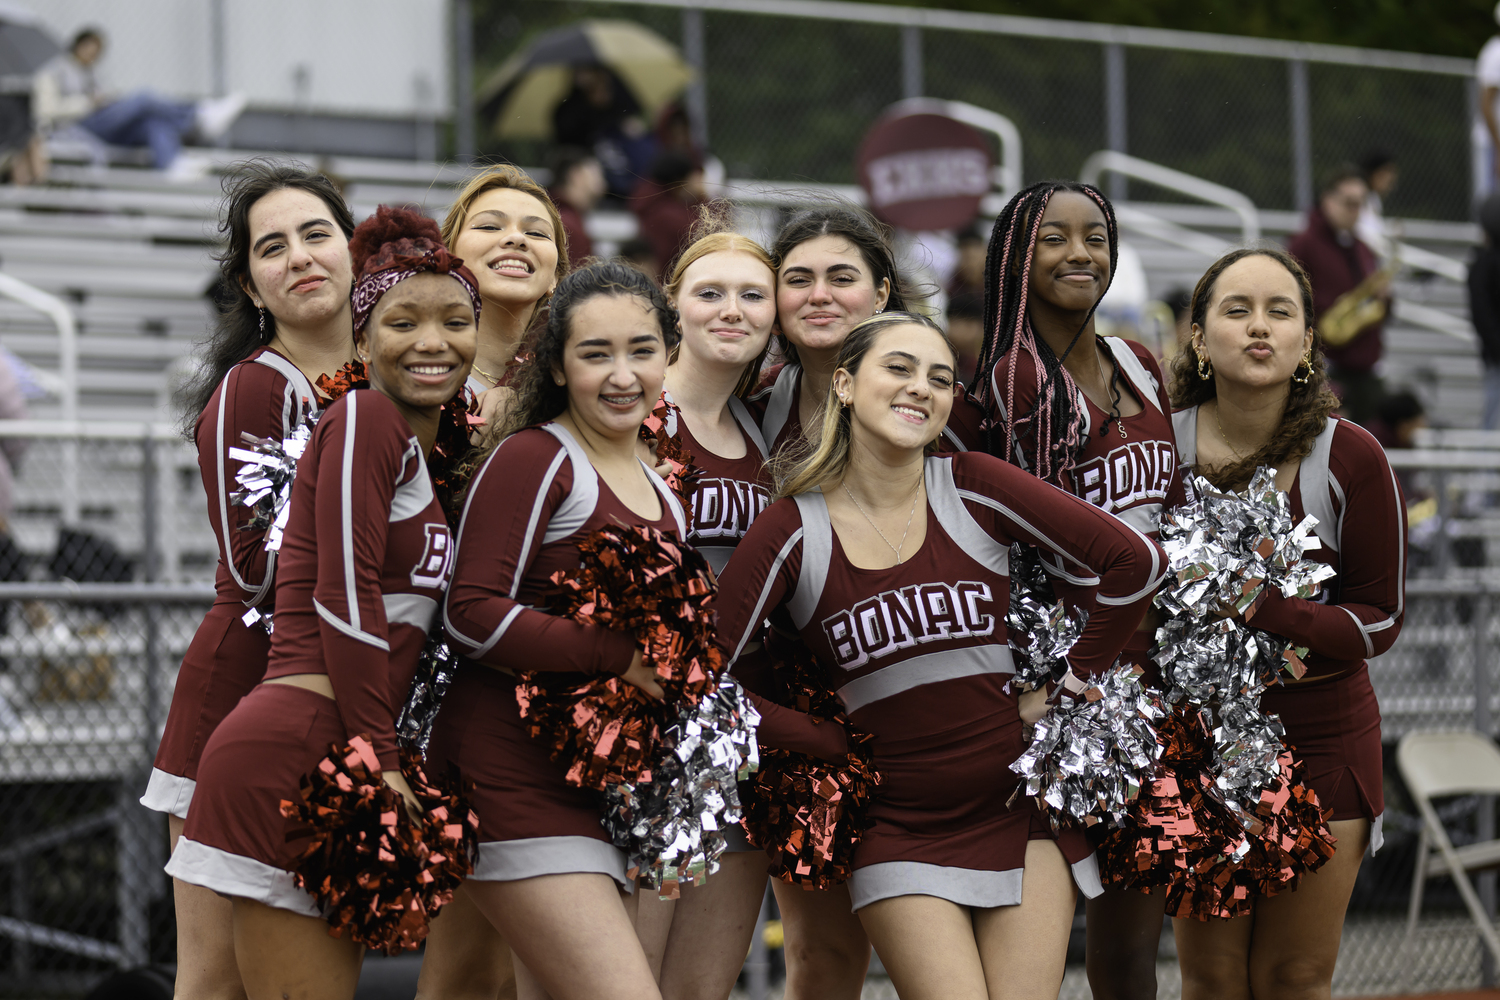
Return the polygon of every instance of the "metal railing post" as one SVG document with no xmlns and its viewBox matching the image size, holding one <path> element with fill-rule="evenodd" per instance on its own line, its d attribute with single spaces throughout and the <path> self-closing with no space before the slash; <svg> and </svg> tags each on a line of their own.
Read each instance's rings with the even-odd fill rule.
<svg viewBox="0 0 1500 1000">
<path fill-rule="evenodd" d="M 1127 78 L 1125 48 L 1118 41 L 1104 44 L 1104 91 L 1106 130 L 1106 147 L 1113 152 L 1128 153 L 1128 129 L 1126 95 Z M 1109 183 L 1109 197 L 1117 202 L 1125 200 L 1128 193 L 1128 179 L 1117 172 L 1111 175 Z"/>
<path fill-rule="evenodd" d="M 1287 61 L 1291 137 L 1292 173 L 1292 190 L 1295 207 L 1300 211 L 1308 211 L 1314 202 L 1310 113 L 1310 97 L 1307 62 L 1300 58 L 1294 58 Z"/>
<path fill-rule="evenodd" d="M 1490 676 L 1491 664 L 1489 631 L 1494 608 L 1494 600 L 1486 583 L 1480 581 L 1476 586 L 1472 622 L 1473 689 L 1475 697 L 1474 728 L 1489 738 L 1494 738 L 1492 709 L 1493 687 Z M 1479 796 L 1476 817 L 1476 838 L 1481 843 L 1495 838 L 1495 796 Z M 1476 886 L 1481 904 L 1491 923 L 1495 920 L 1497 904 L 1496 872 L 1490 871 L 1477 875 Z M 1493 987 L 1498 979 L 1495 959 L 1481 939 L 1481 984 L 1486 988 Z"/>
<path fill-rule="evenodd" d="M 452 22 L 454 107 L 454 158 L 462 163 L 472 162 L 476 152 L 473 53 L 473 17 L 471 0 L 454 0 L 451 10 Z"/>
<path fill-rule="evenodd" d="M 904 25 L 901 30 L 901 46 L 903 95 L 904 99 L 918 98 L 924 95 L 925 86 L 923 58 L 923 38 L 921 28 L 915 25 Z"/>
<path fill-rule="evenodd" d="M 706 43 L 703 11 L 696 8 L 684 8 L 681 18 L 684 60 L 696 70 L 696 77 L 689 86 L 685 95 L 686 107 L 695 139 L 701 149 L 707 149 L 709 138 L 709 129 L 706 78 Z"/>
</svg>

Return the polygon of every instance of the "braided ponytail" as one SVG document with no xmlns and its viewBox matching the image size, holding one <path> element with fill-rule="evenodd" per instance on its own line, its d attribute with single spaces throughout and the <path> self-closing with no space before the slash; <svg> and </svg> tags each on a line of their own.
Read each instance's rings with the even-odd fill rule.
<svg viewBox="0 0 1500 1000">
<path fill-rule="evenodd" d="M 973 380 L 975 400 L 987 409 L 998 400 L 1004 411 L 991 430 L 1000 432 L 1004 445 L 991 445 L 990 451 L 1010 462 L 1019 456 L 1034 475 L 1067 487 L 1063 476 L 1072 468 L 1083 443 L 1084 413 L 1078 404 L 1079 388 L 1062 362 L 1090 324 L 1099 301 L 1095 303 L 1061 358 L 1044 339 L 1036 337 L 1028 317 L 1027 302 L 1036 241 L 1046 207 L 1059 190 L 1082 194 L 1097 204 L 1105 216 L 1110 255 L 1110 279 L 1115 273 L 1118 254 L 1118 228 L 1112 206 L 1095 186 L 1069 181 L 1049 181 L 1032 185 L 1014 196 L 997 219 L 991 235 L 985 266 L 984 340 Z M 1005 387 L 994 386 L 991 372 L 997 362 L 1017 351 L 1031 356 L 1036 377 L 1036 401 L 1028 414 L 1015 413 L 1015 359 L 1012 355 Z M 1004 398 L 995 400 L 997 390 Z"/>
</svg>

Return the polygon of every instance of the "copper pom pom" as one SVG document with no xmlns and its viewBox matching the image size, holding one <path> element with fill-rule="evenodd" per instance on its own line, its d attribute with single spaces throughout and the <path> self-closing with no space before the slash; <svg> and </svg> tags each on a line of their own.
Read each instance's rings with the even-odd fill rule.
<svg viewBox="0 0 1500 1000">
<path fill-rule="evenodd" d="M 666 464 L 669 469 L 664 481 L 684 506 L 690 508 L 692 495 L 704 470 L 693 464 L 691 452 L 683 445 L 680 427 L 680 409 L 663 396 L 643 422 L 640 431 L 641 440 L 655 444 L 655 454 L 658 464 Z"/>
<path fill-rule="evenodd" d="M 804 644 L 787 642 L 773 669 L 789 695 L 789 705 L 815 718 L 844 726 L 851 750 L 844 761 L 835 764 L 804 754 L 762 747 L 759 771 L 755 775 L 745 808 L 744 823 L 750 842 L 772 853 L 770 875 L 806 889 L 828 889 L 845 882 L 852 871 L 854 854 L 863 832 L 870 827 L 867 808 L 881 779 L 874 765 L 873 736 L 853 728 L 840 703 L 821 681 L 821 668 Z"/>
<path fill-rule="evenodd" d="M 666 697 L 660 703 L 615 675 L 586 678 L 537 672 L 522 675 L 516 697 L 530 737 L 550 746 L 552 758 L 566 761 L 568 784 L 598 790 L 621 783 L 636 783 L 649 777 L 649 765 L 663 729 L 714 689 L 723 668 L 722 655 L 713 643 L 713 612 L 707 607 L 715 586 L 706 561 L 697 551 L 648 526 L 606 527 L 578 542 L 582 561 L 577 571 L 555 573 L 551 581 L 559 588 L 552 607 L 579 622 L 633 634 Z"/>
<path fill-rule="evenodd" d="M 466 386 L 444 405 L 436 442 L 426 461 L 436 495 L 451 530 L 456 533 L 463 506 L 462 500 L 469 473 L 466 460 L 472 450 L 471 435 L 478 424 L 482 422 L 478 416 L 478 400 Z M 364 364 L 354 359 L 332 374 L 319 375 L 314 387 L 325 400 L 325 406 L 352 391 L 372 387 Z"/>
<path fill-rule="evenodd" d="M 403 754 L 402 771 L 422 808 L 421 822 L 412 820 L 400 795 L 385 784 L 369 738 L 360 734 L 341 749 L 331 745 L 329 755 L 301 780 L 298 801 L 281 800 L 281 812 L 288 820 L 287 842 L 312 838 L 293 863 L 294 882 L 314 896 L 330 925 L 330 936 L 345 937 L 388 955 L 417 948 L 427 935 L 429 922 L 451 898 L 453 890 L 470 874 L 478 844 L 478 818 L 468 806 L 463 784 L 454 769 L 439 785 L 428 780 L 415 757 Z"/>
</svg>

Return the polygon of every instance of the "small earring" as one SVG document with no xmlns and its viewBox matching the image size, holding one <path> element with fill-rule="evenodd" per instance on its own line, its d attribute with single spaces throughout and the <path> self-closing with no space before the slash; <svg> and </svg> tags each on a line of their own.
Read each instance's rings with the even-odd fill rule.
<svg viewBox="0 0 1500 1000">
<path fill-rule="evenodd" d="M 1307 384 L 1312 373 L 1311 352 L 1310 347 L 1301 359 L 1297 370 L 1301 370 L 1304 366 L 1307 372 L 1299 377 L 1294 370 L 1293 380 L 1299 384 Z"/>
<path fill-rule="evenodd" d="M 1198 352 L 1197 356 L 1198 360 L 1197 370 L 1200 380 L 1209 380 L 1212 376 L 1212 366 L 1204 354 Z"/>
<path fill-rule="evenodd" d="M 265 309 L 262 307 L 257 307 L 258 311 L 258 325 L 260 334 L 264 337 L 266 324 L 265 321 Z"/>
<path fill-rule="evenodd" d="M 881 314 L 884 310 L 884 305 L 875 308 L 875 315 Z"/>
</svg>

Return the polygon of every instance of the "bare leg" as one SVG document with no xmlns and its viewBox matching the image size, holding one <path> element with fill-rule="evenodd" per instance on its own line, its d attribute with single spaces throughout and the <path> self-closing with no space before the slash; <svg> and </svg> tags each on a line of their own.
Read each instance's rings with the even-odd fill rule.
<svg viewBox="0 0 1500 1000">
<path fill-rule="evenodd" d="M 842 886 L 828 891 L 808 891 L 776 879 L 772 883 L 785 928 L 786 1000 L 859 1000 L 869 963 L 870 941 L 860 920 L 852 912 L 847 888 Z"/>
<path fill-rule="evenodd" d="M 1027 847 L 1021 904 L 973 911 L 975 934 L 982 960 L 990 999 L 995 1000 L 1056 1000 L 1063 979 L 1067 947 L 1077 896 L 1071 870 L 1056 844 L 1049 840 L 1031 840 Z"/>
<path fill-rule="evenodd" d="M 455 891 L 453 899 L 432 922 L 426 945 L 417 990 L 417 1000 L 516 1000 L 517 988 L 510 947 L 470 899 L 465 884 Z"/>
<path fill-rule="evenodd" d="M 615 883 L 605 874 L 571 873 L 502 882 L 472 880 L 466 883 L 472 901 L 510 943 L 517 960 L 518 993 L 528 996 L 527 980 L 534 975 L 536 984 L 555 1000 L 660 1000 L 660 994 Z"/>
<path fill-rule="evenodd" d="M 246 993 L 236 960 L 232 902 L 209 889 L 173 879 L 173 887 L 177 929 L 177 966 L 175 996 L 180 1000 L 244 1000 Z M 174 851 L 185 824 L 183 819 L 168 814 L 170 852 Z"/>
<path fill-rule="evenodd" d="M 1167 890 L 1162 888 L 1149 895 L 1131 890 L 1108 890 L 1101 896 L 1087 901 L 1087 966 L 1089 983 L 1094 1000 L 1155 1000 L 1157 993 L 1156 966 Z"/>
<path fill-rule="evenodd" d="M 237 897 L 233 902 L 235 950 L 249 1000 L 352 1000 L 357 986 L 363 949 L 349 940 L 330 936 L 327 922 Z"/>
<path fill-rule="evenodd" d="M 657 891 L 637 882 L 634 893 L 625 898 L 624 902 L 655 980 L 660 984 L 662 973 L 663 959 L 677 904 L 676 900 L 662 899 Z"/>
<path fill-rule="evenodd" d="M 664 1000 L 726 1000 L 743 966 L 760 911 L 767 881 L 765 856 L 758 851 L 723 854 L 720 869 L 702 885 L 684 889 L 676 904 L 659 979 Z"/>
<path fill-rule="evenodd" d="M 884 899 L 863 907 L 858 914 L 901 1000 L 988 1000 L 985 971 L 976 940 L 974 922 L 969 909 L 933 896 L 913 895 Z"/>
<path fill-rule="evenodd" d="M 1318 872 L 1304 878 L 1297 890 L 1257 902 L 1249 960 L 1249 976 L 1254 997 L 1281 1000 L 1328 1000 L 1337 957 L 1345 914 L 1369 838 L 1369 821 L 1362 819 L 1329 823 L 1338 844 L 1334 855 Z"/>
</svg>

